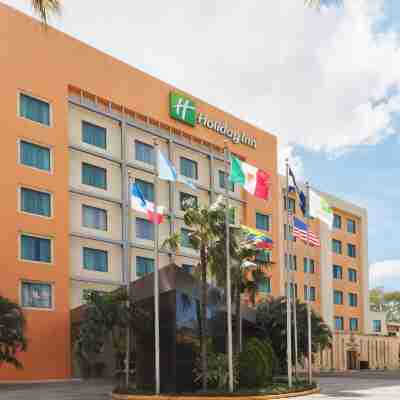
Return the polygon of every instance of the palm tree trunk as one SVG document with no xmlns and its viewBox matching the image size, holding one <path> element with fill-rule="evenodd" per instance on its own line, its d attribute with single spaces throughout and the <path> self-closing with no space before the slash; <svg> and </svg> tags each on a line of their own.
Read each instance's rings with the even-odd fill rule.
<svg viewBox="0 0 400 400">
<path fill-rule="evenodd" d="M 207 267 L 206 250 L 204 245 L 202 245 L 200 250 L 201 268 L 201 281 L 202 285 L 201 289 L 202 293 L 201 300 L 201 331 L 200 340 L 201 354 L 202 376 L 202 385 L 203 391 L 207 391 Z"/>
</svg>

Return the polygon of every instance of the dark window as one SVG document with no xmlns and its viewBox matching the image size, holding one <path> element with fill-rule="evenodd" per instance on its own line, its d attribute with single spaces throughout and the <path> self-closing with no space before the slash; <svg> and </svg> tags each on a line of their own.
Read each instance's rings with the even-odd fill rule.
<svg viewBox="0 0 400 400">
<path fill-rule="evenodd" d="M 350 318 L 350 331 L 357 331 L 358 329 L 358 319 L 356 318 Z"/>
<path fill-rule="evenodd" d="M 336 316 L 335 319 L 335 329 L 341 331 L 345 330 L 344 329 L 344 318 L 342 317 Z"/>
<path fill-rule="evenodd" d="M 258 288 L 259 292 L 262 293 L 271 293 L 271 281 L 270 277 L 266 277 L 263 281 L 259 283 Z"/>
<path fill-rule="evenodd" d="M 182 175 L 192 179 L 198 180 L 198 167 L 197 162 L 188 159 L 181 156 L 180 161 L 180 170 Z"/>
<path fill-rule="evenodd" d="M 136 273 L 137 277 L 142 277 L 150 273 L 154 272 L 154 259 L 138 256 L 136 258 Z"/>
<path fill-rule="evenodd" d="M 92 229 L 96 229 L 100 230 L 107 231 L 107 211 L 103 209 L 85 205 L 82 206 L 83 226 Z"/>
<path fill-rule="evenodd" d="M 356 232 L 356 221 L 351 219 L 347 219 L 347 231 L 348 233 L 352 233 L 355 234 Z"/>
<path fill-rule="evenodd" d="M 25 307 L 43 309 L 52 309 L 52 288 L 50 284 L 40 283 L 22 282 L 21 288 L 22 292 L 22 306 Z"/>
<path fill-rule="evenodd" d="M 150 182 L 144 181 L 140 179 L 135 179 L 135 183 L 136 183 L 143 194 L 144 197 L 147 201 L 154 202 L 154 184 Z"/>
<path fill-rule="evenodd" d="M 290 255 L 289 258 L 287 254 L 285 254 L 285 266 L 287 269 L 289 265 L 289 269 L 297 271 L 297 256 L 295 255 Z M 289 260 L 289 264 L 288 265 L 288 260 Z"/>
<path fill-rule="evenodd" d="M 373 320 L 373 332 L 378 333 L 382 331 L 382 325 L 381 320 Z"/>
<path fill-rule="evenodd" d="M 139 141 L 135 140 L 135 158 L 136 160 L 147 164 L 152 165 L 154 164 L 154 150 L 153 146 L 147 144 Z"/>
<path fill-rule="evenodd" d="M 25 188 L 21 188 L 21 211 L 42 216 L 51 217 L 51 195 L 48 193 L 41 192 L 34 190 Z"/>
<path fill-rule="evenodd" d="M 305 257 L 303 261 L 304 261 L 304 272 L 307 273 L 315 273 L 315 264 L 313 259 L 309 259 Z"/>
<path fill-rule="evenodd" d="M 315 301 L 316 299 L 316 288 L 311 286 L 312 287 L 308 287 L 306 284 L 304 287 L 304 299 L 306 300 Z"/>
<path fill-rule="evenodd" d="M 349 281 L 353 282 L 357 282 L 357 271 L 354 269 L 349 268 L 348 273 L 348 277 Z"/>
<path fill-rule="evenodd" d="M 107 174 L 106 169 L 89 164 L 85 163 L 82 163 L 82 183 L 88 185 L 106 190 L 107 188 Z"/>
<path fill-rule="evenodd" d="M 225 173 L 224 171 L 220 171 L 218 172 L 219 180 L 219 187 L 223 189 L 225 189 Z M 229 191 L 234 192 L 235 188 L 235 186 L 233 182 L 229 181 L 228 180 L 229 184 Z"/>
<path fill-rule="evenodd" d="M 107 251 L 96 249 L 83 247 L 83 263 L 84 269 L 93 271 L 104 272 L 108 272 L 108 255 Z"/>
<path fill-rule="evenodd" d="M 50 107 L 49 103 L 43 101 L 21 93 L 20 96 L 20 116 L 45 125 L 50 125 Z"/>
<path fill-rule="evenodd" d="M 353 293 L 349 293 L 349 306 L 353 307 L 357 307 L 358 305 L 358 298 L 357 294 Z"/>
<path fill-rule="evenodd" d="M 289 211 L 294 214 L 296 213 L 296 203 L 295 199 L 294 199 L 290 197 L 288 199 L 288 205 L 286 201 L 286 196 L 284 196 L 284 209 Z"/>
<path fill-rule="evenodd" d="M 149 221 L 145 219 L 139 218 L 137 216 L 136 221 L 136 237 L 140 239 L 150 240 L 154 240 L 154 224 Z"/>
<path fill-rule="evenodd" d="M 342 254 L 342 242 L 338 240 L 334 239 L 332 241 L 332 251 L 337 254 Z"/>
<path fill-rule="evenodd" d="M 343 303 L 343 293 L 342 291 L 334 290 L 334 304 L 338 305 L 342 305 Z"/>
<path fill-rule="evenodd" d="M 51 240 L 49 239 L 37 237 L 26 235 L 21 235 L 21 257 L 23 260 L 49 263 L 52 261 Z"/>
<path fill-rule="evenodd" d="M 84 143 L 92 145 L 101 148 L 105 150 L 107 146 L 106 140 L 107 132 L 105 128 L 101 127 L 85 121 L 82 121 L 82 140 Z"/>
<path fill-rule="evenodd" d="M 341 280 L 343 276 L 343 268 L 341 266 L 337 265 L 333 265 L 333 278 L 339 280 Z"/>
<path fill-rule="evenodd" d="M 340 215 L 334 214 L 333 219 L 333 227 L 336 229 L 341 229 L 342 225 L 342 220 Z"/>
<path fill-rule="evenodd" d="M 197 208 L 198 206 L 198 198 L 195 196 L 184 192 L 180 192 L 180 204 L 181 210 L 185 211 L 186 209 L 191 208 Z"/>
<path fill-rule="evenodd" d="M 48 148 L 24 141 L 20 141 L 20 155 L 21 163 L 28 166 L 47 171 L 50 171 L 51 166 L 50 155 L 50 149 Z"/>
<path fill-rule="evenodd" d="M 347 254 L 349 257 L 356 258 L 356 246 L 352 244 L 349 244 L 348 242 L 347 247 Z"/>
<path fill-rule="evenodd" d="M 260 230 L 267 231 L 271 230 L 270 229 L 270 216 L 265 214 L 257 213 L 256 214 L 256 228 Z"/>
<path fill-rule="evenodd" d="M 181 230 L 181 246 L 187 248 L 193 248 L 193 246 L 190 240 L 190 235 L 192 232 L 193 231 L 183 228 Z"/>
</svg>

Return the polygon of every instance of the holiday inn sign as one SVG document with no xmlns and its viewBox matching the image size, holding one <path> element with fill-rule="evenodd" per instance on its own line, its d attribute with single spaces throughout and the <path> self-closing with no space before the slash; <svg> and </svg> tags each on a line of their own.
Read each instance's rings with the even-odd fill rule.
<svg viewBox="0 0 400 400">
<path fill-rule="evenodd" d="M 204 113 L 197 113 L 196 104 L 188 97 L 179 93 L 172 91 L 169 97 L 169 107 L 170 117 L 181 122 L 193 127 L 197 124 L 214 131 L 230 139 L 234 144 L 243 144 L 256 149 L 256 139 L 247 135 L 245 133 L 230 127 L 224 122 L 217 121 L 209 119 Z"/>
</svg>

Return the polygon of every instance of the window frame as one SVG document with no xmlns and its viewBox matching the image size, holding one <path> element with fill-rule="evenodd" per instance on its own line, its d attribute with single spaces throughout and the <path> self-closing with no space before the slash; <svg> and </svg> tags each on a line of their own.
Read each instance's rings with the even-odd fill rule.
<svg viewBox="0 0 400 400">
<path fill-rule="evenodd" d="M 106 191 L 108 190 L 108 183 L 107 168 L 101 167 L 97 165 L 92 164 L 85 161 L 82 161 L 81 164 L 81 184 L 96 189 Z M 85 164 L 87 166 L 88 166 L 100 169 L 104 171 L 105 171 L 105 187 L 98 186 L 89 184 L 84 182 L 84 174 L 83 172 Z"/>
<path fill-rule="evenodd" d="M 155 235 L 154 224 L 151 223 L 148 219 L 136 216 L 135 219 L 135 235 L 136 239 L 145 241 L 149 241 L 153 242 L 155 239 Z M 138 235 L 138 220 L 143 221 L 144 221 L 147 223 L 151 226 L 152 226 L 152 239 L 140 237 Z"/>
<path fill-rule="evenodd" d="M 267 286 L 265 291 L 261 289 L 262 286 L 261 281 L 259 284 L 257 288 L 259 294 L 268 295 L 272 294 L 272 281 L 270 276 L 265 276 L 265 281 L 263 282 L 262 283 Z"/>
<path fill-rule="evenodd" d="M 336 305 L 344 305 L 344 295 L 343 291 L 334 289 L 333 294 L 333 304 Z M 338 303 L 336 301 L 336 295 L 339 294 L 341 295 L 339 297 L 341 301 L 342 302 Z"/>
<path fill-rule="evenodd" d="M 333 216 L 333 229 L 337 230 L 341 230 L 343 225 L 342 222 L 342 216 L 338 214 L 334 213 Z M 338 220 L 339 222 L 339 226 L 335 226 L 335 221 Z"/>
<path fill-rule="evenodd" d="M 82 227 L 84 227 L 86 229 L 90 229 L 95 231 L 108 232 L 109 232 L 109 214 L 107 209 L 104 209 L 96 206 L 88 205 L 90 204 L 81 203 L 82 223 Z M 104 211 L 105 212 L 106 220 L 106 225 L 105 229 L 96 228 L 87 226 L 84 223 L 84 214 L 85 216 L 84 210 L 85 208 L 89 208 L 97 210 Z"/>
<path fill-rule="evenodd" d="M 358 318 L 352 317 L 349 320 L 349 330 L 353 332 L 358 331 L 359 329 L 359 325 L 358 320 L 359 322 Z M 356 321 L 354 322 L 356 322 L 356 326 L 354 329 L 352 326 L 352 322 Z"/>
<path fill-rule="evenodd" d="M 358 295 L 357 293 L 349 292 L 348 295 L 348 303 L 349 307 L 353 307 L 354 308 L 358 307 Z M 351 298 L 355 300 L 355 304 L 352 304 Z"/>
<path fill-rule="evenodd" d="M 54 204 L 53 193 L 50 192 L 46 190 L 39 189 L 24 185 L 24 186 L 20 185 L 17 190 L 18 196 L 18 211 L 23 214 L 25 214 L 31 216 L 42 218 L 49 220 L 53 219 L 54 217 Z M 44 193 L 49 195 L 50 199 L 50 214 L 49 216 L 40 214 L 33 213 L 26 211 L 25 212 L 22 208 L 22 197 L 23 189 L 34 191 L 40 193 Z"/>
<path fill-rule="evenodd" d="M 332 242 L 332 253 L 340 255 L 343 255 L 343 242 L 341 240 L 335 239 L 333 237 Z M 334 251 L 334 243 L 336 243 L 340 244 L 340 251 L 338 252 Z"/>
<path fill-rule="evenodd" d="M 84 119 L 82 119 L 81 122 L 81 134 L 82 132 L 81 138 L 81 142 L 85 145 L 92 146 L 90 147 L 96 148 L 96 151 L 107 152 L 108 150 L 108 132 L 107 128 L 96 124 L 96 123 L 91 122 Z M 84 125 L 86 124 L 90 126 L 104 130 L 105 142 L 105 147 L 98 146 L 92 143 L 89 143 L 84 140 Z"/>
<path fill-rule="evenodd" d="M 149 168 L 154 168 L 155 164 L 155 157 L 154 146 L 141 140 L 135 138 L 134 141 L 134 161 L 138 163 L 146 165 Z M 147 161 L 139 160 L 137 157 L 137 144 L 143 145 L 148 147 L 152 149 L 152 161 L 151 163 L 145 162 Z"/>
<path fill-rule="evenodd" d="M 151 182 L 141 178 L 135 177 L 135 184 L 139 184 L 138 185 L 143 194 L 145 200 L 152 203 L 154 202 L 155 192 L 154 186 L 154 182 Z M 145 184 L 147 185 L 151 185 L 152 189 L 152 199 L 148 199 L 146 196 L 146 192 L 145 194 L 140 185 L 140 182 Z"/>
<path fill-rule="evenodd" d="M 179 191 L 179 211 L 187 211 L 185 210 L 187 209 L 183 208 L 182 201 L 182 196 L 187 196 L 195 199 L 195 203 L 196 203 L 195 207 L 198 207 L 199 203 L 199 199 L 198 196 L 182 191 Z"/>
<path fill-rule="evenodd" d="M 268 214 L 257 211 L 256 210 L 255 217 L 256 221 L 255 226 L 256 224 L 256 229 L 265 232 L 270 232 L 271 230 L 271 216 Z M 257 218 L 258 216 L 265 217 L 266 219 L 266 223 L 267 229 L 257 227 Z"/>
<path fill-rule="evenodd" d="M 373 333 L 382 333 L 382 321 L 380 320 L 373 320 L 372 323 L 372 329 Z M 379 330 L 375 329 L 375 323 L 378 322 L 379 324 Z"/>
<path fill-rule="evenodd" d="M 37 142 L 31 139 L 22 138 L 18 138 L 17 141 L 18 164 L 24 167 L 33 169 L 33 170 L 45 173 L 52 175 L 53 173 L 54 166 L 53 155 L 53 146 Z M 50 167 L 48 170 L 39 168 L 38 167 L 29 165 L 22 162 L 22 142 L 46 149 L 49 151 L 49 157 Z"/>
<path fill-rule="evenodd" d="M 335 280 L 343 280 L 343 267 L 341 265 L 333 264 L 332 267 L 332 278 Z M 338 267 L 340 271 L 340 278 L 336 278 L 335 275 L 335 267 Z"/>
<path fill-rule="evenodd" d="M 156 267 L 155 261 L 154 258 L 149 257 L 140 255 L 136 255 L 135 260 L 135 275 L 137 279 L 140 279 L 144 277 L 153 272 Z M 151 260 L 153 261 L 153 270 L 152 272 L 148 272 L 142 275 L 139 275 L 138 272 L 138 259 Z"/>
<path fill-rule="evenodd" d="M 54 238 L 50 236 L 48 236 L 37 234 L 29 233 L 24 231 L 20 231 L 19 233 L 18 240 L 18 260 L 21 262 L 39 264 L 48 265 L 46 266 L 51 266 L 55 264 Z M 26 259 L 22 258 L 22 236 L 27 236 L 41 239 L 45 239 L 50 241 L 50 257 L 51 261 L 50 262 L 44 261 L 39 261 Z"/>
<path fill-rule="evenodd" d="M 357 227 L 356 220 L 351 218 L 347 218 L 346 223 L 346 229 L 347 233 L 354 234 L 358 233 L 357 232 Z M 355 230 L 349 230 L 349 223 L 351 222 L 354 229 Z"/>
<path fill-rule="evenodd" d="M 340 332 L 344 331 L 344 317 L 342 316 L 334 316 L 335 328 L 336 331 L 340 331 Z M 339 328 L 337 327 L 337 323 L 336 323 L 339 319 L 341 322 L 341 327 Z"/>
<path fill-rule="evenodd" d="M 107 250 L 97 248 L 89 247 L 84 245 L 83 247 L 82 245 L 82 268 L 84 271 L 88 271 L 98 273 L 108 273 L 110 272 L 109 251 Z M 92 269 L 86 268 L 85 263 L 85 250 L 88 250 L 101 252 L 106 254 L 106 270 L 104 271 L 96 269 Z"/>
<path fill-rule="evenodd" d="M 53 128 L 53 105 L 51 101 L 42 97 L 33 94 L 27 91 L 23 90 L 19 89 L 21 90 L 17 90 L 17 117 L 22 119 L 26 121 L 29 121 L 39 126 L 49 128 Z M 49 124 L 47 124 L 30 119 L 25 117 L 21 115 L 21 95 L 26 96 L 31 98 L 42 102 L 48 104 L 49 108 Z"/>
<path fill-rule="evenodd" d="M 194 181 L 198 181 L 199 179 L 199 173 L 198 162 L 184 156 L 180 156 L 179 158 L 180 162 L 179 163 L 180 171 L 179 171 L 181 175 L 185 176 L 185 177 Z M 194 164 L 195 166 L 195 176 L 194 178 L 183 174 L 182 171 L 182 160 L 189 161 L 189 162 Z"/>
<path fill-rule="evenodd" d="M 26 310 L 37 311 L 41 311 L 50 312 L 55 310 L 56 299 L 55 292 L 55 286 L 54 282 L 50 281 L 37 281 L 29 279 L 20 279 L 19 282 L 19 303 L 22 309 Z M 39 307 L 25 306 L 23 304 L 23 285 L 24 283 L 29 284 L 36 284 L 49 285 L 51 290 L 51 306 L 50 308 L 46 307 L 40 308 Z"/>
<path fill-rule="evenodd" d="M 347 243 L 347 256 L 353 258 L 357 258 L 357 249 L 356 245 L 351 243 Z M 351 253 L 350 249 L 354 250 Z"/>
<path fill-rule="evenodd" d="M 224 181 L 227 180 L 229 185 L 228 190 L 230 193 L 234 193 L 236 188 L 236 187 L 235 183 L 231 182 L 229 179 L 229 172 L 227 176 L 225 172 L 225 171 L 221 169 L 219 169 L 218 172 L 218 187 L 220 190 L 225 192 L 225 187 L 223 186 L 221 186 L 221 177 L 223 177 Z"/>
<path fill-rule="evenodd" d="M 357 283 L 358 281 L 358 271 L 356 269 L 352 268 L 348 268 L 348 278 L 349 282 Z M 354 275 L 355 279 L 351 279 L 351 273 L 353 273 L 354 271 Z"/>
</svg>

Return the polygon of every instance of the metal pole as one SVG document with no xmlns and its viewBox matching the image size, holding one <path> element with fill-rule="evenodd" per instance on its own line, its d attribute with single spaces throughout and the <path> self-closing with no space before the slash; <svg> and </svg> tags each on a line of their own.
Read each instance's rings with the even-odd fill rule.
<svg viewBox="0 0 400 400">
<path fill-rule="evenodd" d="M 311 300 L 310 296 L 311 292 L 310 287 L 310 283 L 309 274 L 307 281 L 307 315 L 308 344 L 308 375 L 309 383 L 312 384 L 312 342 L 311 309 Z M 310 218 L 310 200 L 309 202 L 310 188 L 308 181 L 306 184 L 306 210 L 307 232 L 306 255 L 308 266 L 309 269 L 311 264 L 310 262 L 309 249 L 309 240 Z M 310 274 L 310 271 L 307 272 Z"/>
<path fill-rule="evenodd" d="M 287 362 L 288 384 L 289 388 L 293 387 L 292 386 L 292 349 L 291 326 L 291 278 L 290 267 L 289 244 L 290 237 L 289 212 L 289 167 L 287 159 L 286 162 L 286 189 L 285 193 L 286 211 L 287 233 L 286 237 L 287 263 L 286 267 L 287 279 L 286 289 L 287 293 L 286 297 L 287 325 Z"/>
<path fill-rule="evenodd" d="M 160 394 L 160 339 L 159 316 L 159 263 L 158 240 L 158 236 L 159 232 L 157 220 L 154 225 L 154 249 L 155 255 L 154 278 L 154 319 L 155 341 L 155 371 L 156 395 Z M 158 143 L 157 139 L 154 139 L 155 166 L 154 189 L 154 213 L 158 212 L 157 211 L 158 195 Z"/>
<path fill-rule="evenodd" d="M 294 375 L 297 382 L 298 376 L 297 370 L 298 358 L 298 340 L 297 319 L 297 306 L 296 285 L 294 281 L 293 284 L 293 293 L 292 297 L 293 307 L 293 324 L 294 346 L 295 359 L 294 368 Z M 292 253 L 289 257 L 291 258 L 291 263 L 294 267 L 294 257 Z M 291 251 L 293 245 L 291 243 Z M 290 225 L 293 226 L 293 224 Z"/>
<path fill-rule="evenodd" d="M 127 239 L 127 254 L 125 262 L 126 262 L 125 270 L 126 278 L 125 276 L 126 282 L 126 294 L 127 296 L 126 305 L 129 311 L 130 305 L 130 261 L 131 263 L 130 256 L 130 246 L 131 214 L 131 210 L 129 206 L 127 209 L 128 218 L 127 219 L 127 228 L 126 226 L 127 231 L 126 235 Z M 126 343 L 125 366 L 125 384 L 128 389 L 129 385 L 130 360 L 130 328 L 129 323 L 126 329 Z M 128 189 L 129 197 L 131 194 L 131 182 L 129 174 L 128 176 Z"/>
<path fill-rule="evenodd" d="M 229 173 L 228 168 L 229 152 L 227 144 L 227 141 L 225 141 L 224 155 L 225 173 L 225 195 L 226 205 L 225 216 L 226 238 L 226 261 L 227 286 L 226 290 L 227 296 L 227 312 L 228 356 L 229 389 L 229 392 L 233 392 L 234 388 L 233 375 L 233 360 L 232 337 L 232 314 L 231 309 L 232 305 L 231 296 L 231 278 L 230 257 L 230 253 L 229 216 L 229 190 L 228 179 Z"/>
</svg>

